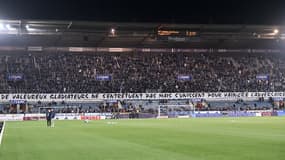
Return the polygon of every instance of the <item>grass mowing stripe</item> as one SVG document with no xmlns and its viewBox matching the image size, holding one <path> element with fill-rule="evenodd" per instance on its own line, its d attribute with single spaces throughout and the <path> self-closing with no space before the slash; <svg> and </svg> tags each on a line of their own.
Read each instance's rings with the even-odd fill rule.
<svg viewBox="0 0 285 160">
<path fill-rule="evenodd" d="M 8 122 L 6 126 L 5 135 L 5 140 L 0 151 L 0 159 L 3 160 L 17 159 L 22 160 L 31 160 L 36 159 L 47 160 L 51 159 L 72 160 L 87 160 L 91 159 L 110 160 L 114 159 L 119 160 L 146 160 L 144 159 L 153 160 L 158 159 L 171 160 L 175 159 L 180 160 L 239 160 L 256 159 L 260 160 L 277 159 L 285 156 L 285 138 L 281 135 L 285 135 L 284 123 L 285 117 L 261 117 L 257 118 L 217 118 L 211 119 L 207 118 L 185 119 L 170 119 L 160 120 L 156 119 L 136 120 L 115 120 L 110 124 L 111 120 L 93 121 L 87 124 L 80 121 L 57 121 L 56 128 L 47 128 L 44 121 L 18 122 Z"/>
</svg>

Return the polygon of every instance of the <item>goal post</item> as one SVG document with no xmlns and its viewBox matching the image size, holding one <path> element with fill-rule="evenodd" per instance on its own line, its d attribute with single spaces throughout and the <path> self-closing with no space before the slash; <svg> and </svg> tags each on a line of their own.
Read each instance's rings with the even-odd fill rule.
<svg viewBox="0 0 285 160">
<path fill-rule="evenodd" d="M 195 117 L 195 105 L 188 104 L 184 105 L 172 105 L 165 104 L 161 105 L 158 105 L 157 112 L 157 118 L 176 118 L 183 117 L 184 115 L 185 119 L 187 117 Z"/>
</svg>

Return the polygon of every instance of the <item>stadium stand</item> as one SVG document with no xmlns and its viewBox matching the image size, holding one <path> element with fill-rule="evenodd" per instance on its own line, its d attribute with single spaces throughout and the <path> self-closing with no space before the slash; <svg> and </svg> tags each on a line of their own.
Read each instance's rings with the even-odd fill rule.
<svg viewBox="0 0 285 160">
<path fill-rule="evenodd" d="M 15 114 L 38 113 L 49 107 L 54 107 L 58 113 L 108 113 L 112 112 L 131 113 L 130 117 L 150 117 L 149 113 L 155 115 L 158 111 L 158 107 L 162 106 L 163 114 L 187 116 L 194 110 L 201 111 L 201 116 L 207 116 L 202 112 L 215 111 L 212 116 L 217 116 L 225 111 L 272 110 L 284 108 L 285 68 L 284 46 L 281 40 L 285 39 L 283 34 L 274 33 L 275 29 L 284 30 L 282 26 L 228 25 L 198 25 L 122 23 L 86 22 L 48 21 L 30 21 L 5 21 L 1 23 L 15 27 L 13 32 L 7 28 L 1 31 L 0 50 L 0 93 L 3 97 L 0 106 L 0 114 L 10 113 Z M 155 98 L 135 98 L 131 99 L 103 97 L 104 93 L 113 94 L 159 94 L 168 93 L 173 94 L 172 98 L 156 96 Z M 57 98 L 53 95 L 44 99 L 36 98 L 30 99 L 24 96 L 40 96 L 45 93 L 56 94 L 89 94 L 89 98 L 85 101 L 76 102 L 76 98 Z M 190 95 L 193 92 L 208 95 L 230 92 L 235 94 L 228 96 L 208 96 L 208 99 Z M 257 94 L 246 92 L 279 92 L 281 93 Z M 191 93 L 183 98 L 178 96 L 174 98 L 176 94 Z M 239 94 L 234 92 L 241 92 L 245 94 L 240 102 Z M 129 117 L 129 114 L 122 114 L 123 117 Z M 102 96 L 93 98 L 93 94 Z M 144 115 L 136 115 L 137 111 Z M 165 102 L 160 100 L 166 98 Z"/>
<path fill-rule="evenodd" d="M 0 93 L 104 93 L 146 92 L 149 90 L 157 92 L 224 92 L 229 91 L 233 92 L 256 91 L 282 91 L 285 86 L 285 68 L 284 57 L 270 54 L 251 54 L 237 55 L 228 53 L 218 56 L 214 54 L 157 53 L 150 54 L 130 53 L 114 53 L 102 54 L 98 53 L 94 54 L 55 53 L 53 54 L 42 54 L 0 55 L 0 62 L 1 67 L 0 76 Z M 181 75 L 186 75 L 191 78 L 185 80 L 177 78 Z"/>
</svg>

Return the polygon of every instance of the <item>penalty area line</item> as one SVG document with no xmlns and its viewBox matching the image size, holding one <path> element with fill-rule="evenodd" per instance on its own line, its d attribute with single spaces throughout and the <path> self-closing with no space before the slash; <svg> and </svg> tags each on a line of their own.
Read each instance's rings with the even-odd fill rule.
<svg viewBox="0 0 285 160">
<path fill-rule="evenodd" d="M 0 146 L 1 146 L 4 133 L 5 125 L 5 120 L 3 123 L 2 130 L 0 134 Z"/>
</svg>

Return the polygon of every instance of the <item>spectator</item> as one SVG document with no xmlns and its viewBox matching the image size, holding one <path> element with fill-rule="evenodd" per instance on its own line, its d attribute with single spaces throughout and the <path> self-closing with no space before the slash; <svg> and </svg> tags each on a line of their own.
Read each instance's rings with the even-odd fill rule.
<svg viewBox="0 0 285 160">
<path fill-rule="evenodd" d="M 194 54 L 174 53 L 148 54 L 136 53 L 129 55 L 125 53 L 119 54 L 73 54 L 69 53 L 63 54 L 55 54 L 19 55 L 9 55 L 0 57 L 0 63 L 1 67 L 0 74 L 0 93 L 74 93 L 95 92 L 99 93 L 116 92 L 145 92 L 149 91 L 156 92 L 195 92 L 242 91 L 283 91 L 285 88 L 285 64 L 284 57 L 277 55 L 256 54 L 234 55 L 229 53 L 224 55 L 210 54 Z M 177 75 L 189 75 L 193 78 L 188 81 L 181 81 L 177 79 Z M 111 76 L 111 80 L 100 81 L 95 77 L 99 75 L 104 75 Z M 22 79 L 16 80 L 8 80 L 7 75 L 19 75 L 23 75 Z M 268 75 L 269 79 L 256 79 L 257 75 Z"/>
</svg>

